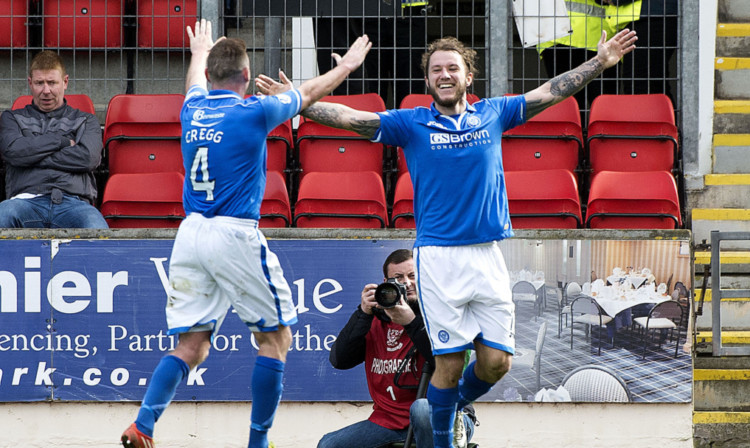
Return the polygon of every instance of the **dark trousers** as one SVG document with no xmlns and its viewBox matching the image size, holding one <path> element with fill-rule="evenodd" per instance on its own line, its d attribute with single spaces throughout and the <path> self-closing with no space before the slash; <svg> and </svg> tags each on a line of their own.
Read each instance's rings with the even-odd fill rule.
<svg viewBox="0 0 750 448">
<path fill-rule="evenodd" d="M 671 73 L 670 60 L 674 55 L 678 41 L 678 26 L 677 17 L 653 16 L 655 17 L 646 17 L 634 22 L 632 26 L 638 37 L 637 48 L 623 59 L 622 69 L 624 92 L 630 94 L 662 93 L 667 94 L 674 104 L 675 100 L 672 90 L 675 75 Z"/>
</svg>

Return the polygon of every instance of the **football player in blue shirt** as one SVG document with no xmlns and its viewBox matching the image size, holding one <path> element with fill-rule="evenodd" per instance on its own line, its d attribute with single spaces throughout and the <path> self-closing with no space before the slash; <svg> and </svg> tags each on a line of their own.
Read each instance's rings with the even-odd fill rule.
<svg viewBox="0 0 750 448">
<path fill-rule="evenodd" d="M 508 274 L 498 241 L 513 235 L 509 216 L 501 153 L 502 133 L 577 92 L 635 48 L 636 33 L 624 29 L 608 41 L 604 32 L 599 42 L 597 55 L 580 66 L 556 77 L 524 95 L 490 98 L 468 105 L 466 92 L 473 80 L 475 52 L 454 38 L 443 38 L 430 44 L 423 58 L 425 81 L 433 100 L 430 108 L 421 107 L 375 113 L 355 110 L 339 104 L 317 103 L 303 111 L 302 115 L 329 126 L 352 130 L 375 141 L 403 148 L 414 187 L 414 210 L 417 233 L 415 246 L 420 302 L 436 359 L 436 368 L 427 391 L 436 448 L 451 447 L 453 421 L 456 410 L 486 393 L 510 369 L 514 350 L 514 311 Z M 290 87 L 290 81 L 282 75 L 283 84 L 262 76 L 255 81 L 261 92 L 278 92 Z M 465 349 L 474 347 L 477 360 L 463 371 Z"/>
<path fill-rule="evenodd" d="M 179 227 L 170 260 L 169 275 L 170 280 L 166 310 L 169 333 L 180 335 L 176 349 L 161 360 L 154 371 L 136 421 L 121 435 L 122 446 L 140 448 L 153 447 L 153 426 L 174 396 L 179 383 L 208 356 L 212 340 L 231 306 L 252 332 L 259 348 L 251 380 L 252 402 L 249 448 L 268 448 L 267 434 L 281 396 L 283 371 L 292 336 L 289 326 L 297 321 L 290 290 L 276 256 L 270 251 L 258 225 L 266 178 L 266 137 L 270 131 L 331 91 L 362 63 L 371 46 L 367 36 L 360 37 L 343 57 L 335 55 L 338 65 L 328 72 L 278 96 L 255 96 L 243 99 L 252 79 L 245 43 L 237 39 L 220 39 L 213 43 L 210 22 L 202 21 L 195 23 L 195 32 L 187 28 L 192 56 L 186 79 L 187 93 L 181 113 L 183 164 L 186 172 L 183 197 L 186 218 Z M 212 91 L 207 90 L 208 81 L 212 83 Z"/>
</svg>

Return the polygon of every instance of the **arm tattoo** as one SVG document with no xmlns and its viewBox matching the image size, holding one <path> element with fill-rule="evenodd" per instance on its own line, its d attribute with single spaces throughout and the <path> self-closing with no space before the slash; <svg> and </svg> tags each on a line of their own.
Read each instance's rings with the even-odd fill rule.
<svg viewBox="0 0 750 448">
<path fill-rule="evenodd" d="M 372 138 L 380 125 L 380 117 L 371 119 L 357 119 L 350 111 L 352 110 L 343 106 L 331 103 L 317 102 L 306 109 L 302 111 L 301 115 L 322 124 L 332 127 L 353 131 L 367 138 Z"/>
<path fill-rule="evenodd" d="M 550 90 L 551 94 L 559 99 L 563 99 L 574 94 L 582 89 L 587 84 L 603 72 L 604 68 L 597 58 L 593 58 L 578 67 L 560 75 L 550 80 Z"/>
<path fill-rule="evenodd" d="M 573 95 L 585 87 L 591 81 L 600 75 L 605 69 L 596 57 L 594 57 L 581 65 L 548 81 L 552 98 L 533 100 L 527 102 L 527 116 L 530 117 L 536 115 L 548 107 L 559 102 L 568 97 Z"/>
</svg>

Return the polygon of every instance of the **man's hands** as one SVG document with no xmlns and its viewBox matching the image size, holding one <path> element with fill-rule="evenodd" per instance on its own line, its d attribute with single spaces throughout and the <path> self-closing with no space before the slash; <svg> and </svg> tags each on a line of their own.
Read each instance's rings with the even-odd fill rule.
<svg viewBox="0 0 750 448">
<path fill-rule="evenodd" d="M 357 69 L 361 65 L 372 46 L 372 42 L 370 42 L 368 36 L 365 34 L 357 39 L 343 57 L 335 53 L 331 54 L 338 66 L 342 66 L 346 68 L 351 72 Z"/>
<path fill-rule="evenodd" d="M 278 95 L 294 88 L 292 81 L 288 79 L 282 70 L 279 70 L 279 78 L 281 82 L 276 81 L 268 76 L 261 73 L 255 80 L 255 84 L 259 93 L 266 95 Z"/>
<path fill-rule="evenodd" d="M 212 36 L 212 27 L 211 22 L 204 19 L 199 20 L 201 21 L 196 21 L 195 26 L 195 33 L 188 25 L 187 29 L 187 33 L 189 37 L 191 53 L 194 57 L 200 54 L 207 56 L 214 44 Z M 225 38 L 222 36 L 215 42 L 218 42 Z"/>
<path fill-rule="evenodd" d="M 411 308 L 403 298 L 394 307 L 383 310 L 388 317 L 395 323 L 404 326 L 412 322 L 416 316 Z M 360 307 L 362 311 L 369 315 L 373 315 L 373 308 L 380 308 L 375 299 L 376 284 L 366 284 L 361 295 L 361 303 Z"/>
<path fill-rule="evenodd" d="M 331 55 L 335 60 L 338 66 L 346 68 L 349 72 L 356 70 L 363 62 L 372 45 L 367 35 L 363 35 L 357 39 L 343 57 L 335 53 Z M 255 79 L 255 83 L 258 93 L 266 95 L 276 95 L 285 92 L 294 88 L 292 81 L 287 78 L 283 71 L 279 70 L 279 75 L 280 83 L 267 75 L 261 74 Z"/>
<path fill-rule="evenodd" d="M 609 40 L 606 40 L 606 31 L 602 31 L 602 36 L 597 46 L 598 47 L 597 58 L 605 69 L 615 66 L 625 54 L 629 53 L 635 49 L 635 43 L 638 39 L 635 32 L 628 29 L 623 29 Z"/>
</svg>

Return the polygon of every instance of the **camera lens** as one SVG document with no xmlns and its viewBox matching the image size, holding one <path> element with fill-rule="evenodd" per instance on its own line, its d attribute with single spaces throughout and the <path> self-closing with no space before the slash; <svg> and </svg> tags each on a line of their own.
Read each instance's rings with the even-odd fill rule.
<svg viewBox="0 0 750 448">
<path fill-rule="evenodd" d="M 381 283 L 377 288 L 375 292 L 375 299 L 378 304 L 383 308 L 391 308 L 395 306 L 398 302 L 400 300 L 401 292 L 397 284 L 390 283 Z"/>
</svg>

